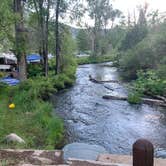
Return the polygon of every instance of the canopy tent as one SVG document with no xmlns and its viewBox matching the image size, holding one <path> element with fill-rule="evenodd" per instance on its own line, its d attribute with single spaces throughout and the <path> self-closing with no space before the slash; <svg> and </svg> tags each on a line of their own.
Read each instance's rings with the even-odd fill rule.
<svg viewBox="0 0 166 166">
<path fill-rule="evenodd" d="M 0 80 L 0 82 L 2 82 L 8 84 L 10 86 L 14 86 L 20 83 L 21 82 L 17 79 L 10 77 L 4 77 L 4 78 Z"/>
<path fill-rule="evenodd" d="M 39 63 L 42 59 L 42 57 L 40 55 L 36 54 L 30 54 L 28 55 L 27 55 L 26 59 L 28 63 Z"/>
</svg>

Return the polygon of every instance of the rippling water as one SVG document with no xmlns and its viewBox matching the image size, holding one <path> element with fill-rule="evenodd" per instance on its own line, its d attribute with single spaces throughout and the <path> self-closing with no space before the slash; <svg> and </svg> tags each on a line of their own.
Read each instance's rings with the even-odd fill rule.
<svg viewBox="0 0 166 166">
<path fill-rule="evenodd" d="M 56 106 L 55 112 L 59 114 L 65 121 L 65 125 L 67 130 L 67 134 L 68 142 L 82 142 L 87 143 L 98 144 L 104 146 L 110 153 L 125 154 L 131 154 L 132 145 L 137 139 L 142 138 L 147 138 L 154 144 L 155 148 L 162 148 L 166 149 L 166 109 L 158 107 L 153 107 L 149 105 L 141 104 L 143 105 L 130 105 L 127 101 L 123 101 L 109 100 L 102 99 L 102 96 L 107 94 L 116 95 L 127 95 L 127 90 L 123 83 L 114 83 L 96 84 L 88 80 L 90 75 L 98 80 L 119 80 L 119 76 L 116 68 L 107 66 L 109 64 L 91 64 L 89 65 L 83 65 L 78 67 L 77 72 L 77 79 L 75 85 L 70 89 L 55 96 L 53 100 Z M 109 90 L 106 87 L 113 89 L 113 91 Z"/>
</svg>

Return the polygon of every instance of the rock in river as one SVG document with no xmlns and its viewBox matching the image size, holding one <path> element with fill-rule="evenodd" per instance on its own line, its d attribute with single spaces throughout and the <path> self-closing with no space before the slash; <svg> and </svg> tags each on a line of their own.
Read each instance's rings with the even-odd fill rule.
<svg viewBox="0 0 166 166">
<path fill-rule="evenodd" d="M 160 148 L 155 152 L 155 156 L 159 158 L 166 158 L 166 150 L 161 148 Z"/>
</svg>

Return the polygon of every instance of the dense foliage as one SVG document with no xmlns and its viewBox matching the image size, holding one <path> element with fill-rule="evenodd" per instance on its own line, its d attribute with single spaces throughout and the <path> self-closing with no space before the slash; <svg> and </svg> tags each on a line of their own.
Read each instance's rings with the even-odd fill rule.
<svg viewBox="0 0 166 166">
<path fill-rule="evenodd" d="M 133 43 L 133 47 L 129 46 L 129 48 L 125 52 L 121 52 L 119 57 L 119 66 L 122 72 L 122 76 L 126 79 L 136 79 L 135 83 L 134 84 L 134 88 L 137 93 L 142 94 L 149 95 L 154 97 L 158 95 L 165 96 L 166 96 L 166 73 L 165 75 L 166 67 L 165 55 L 166 51 L 166 23 L 164 22 L 159 24 L 154 27 L 150 27 L 149 26 L 147 35 L 139 42 L 135 45 L 134 41 Z"/>
</svg>

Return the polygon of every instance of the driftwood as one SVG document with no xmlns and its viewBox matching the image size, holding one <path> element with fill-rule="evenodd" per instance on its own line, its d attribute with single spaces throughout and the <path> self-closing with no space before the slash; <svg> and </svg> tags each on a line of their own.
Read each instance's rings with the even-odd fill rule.
<svg viewBox="0 0 166 166">
<path fill-rule="evenodd" d="M 157 95 L 156 98 L 162 100 L 166 103 L 166 98 L 162 96 Z"/>
<path fill-rule="evenodd" d="M 103 67 L 114 67 L 114 65 L 112 64 L 104 64 L 99 66 Z"/>
<path fill-rule="evenodd" d="M 114 89 L 106 86 L 104 86 L 105 88 L 109 90 L 114 91 Z"/>
<path fill-rule="evenodd" d="M 93 76 L 89 75 L 89 80 L 92 82 L 100 84 L 107 83 L 119 83 L 119 81 L 115 80 L 109 80 L 103 81 L 97 80 L 91 77 Z"/>
<path fill-rule="evenodd" d="M 155 95 L 149 92 L 145 92 L 144 94 L 152 97 L 153 98 L 157 99 L 162 100 L 166 103 L 166 97 L 158 95 Z"/>
<path fill-rule="evenodd" d="M 162 100 L 154 99 L 146 98 L 142 98 L 142 103 L 147 104 L 154 104 L 160 106 L 166 107 L 166 103 Z M 107 95 L 103 96 L 103 99 L 120 100 L 122 100 L 127 101 L 128 99 L 128 97 L 122 96 L 116 96 Z"/>
</svg>

